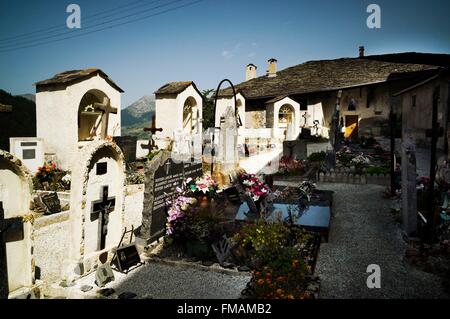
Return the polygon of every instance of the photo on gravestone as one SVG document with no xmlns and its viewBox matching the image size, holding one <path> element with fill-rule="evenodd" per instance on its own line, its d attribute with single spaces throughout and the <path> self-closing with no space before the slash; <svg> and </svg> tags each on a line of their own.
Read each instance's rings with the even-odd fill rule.
<svg viewBox="0 0 450 319">
<path fill-rule="evenodd" d="M 61 206 L 60 201 L 56 192 L 51 193 L 43 195 L 41 197 L 42 202 L 43 202 L 47 209 L 47 211 L 45 215 L 55 214 L 56 213 L 61 212 Z"/>
</svg>

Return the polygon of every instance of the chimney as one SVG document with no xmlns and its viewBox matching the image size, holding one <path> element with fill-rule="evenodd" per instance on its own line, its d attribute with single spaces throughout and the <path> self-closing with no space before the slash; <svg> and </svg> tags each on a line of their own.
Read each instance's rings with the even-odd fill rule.
<svg viewBox="0 0 450 319">
<path fill-rule="evenodd" d="M 359 49 L 359 57 L 361 58 L 365 56 L 365 48 L 364 46 L 360 46 Z"/>
<path fill-rule="evenodd" d="M 270 77 L 275 77 L 277 72 L 277 60 L 273 58 L 272 58 L 268 60 L 268 65 L 267 76 Z"/>
<path fill-rule="evenodd" d="M 251 63 L 246 66 L 246 81 L 253 79 L 257 77 L 256 72 L 257 66 Z"/>
</svg>

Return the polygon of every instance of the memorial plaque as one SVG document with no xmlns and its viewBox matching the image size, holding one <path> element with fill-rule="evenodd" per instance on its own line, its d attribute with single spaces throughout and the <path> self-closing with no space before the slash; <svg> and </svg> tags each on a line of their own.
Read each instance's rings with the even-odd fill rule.
<svg viewBox="0 0 450 319">
<path fill-rule="evenodd" d="M 46 215 L 51 214 L 57 213 L 61 211 L 61 208 L 60 201 L 56 192 L 54 192 L 49 194 L 43 195 L 41 197 L 42 202 L 43 202 L 47 209 L 47 211 Z"/>
<path fill-rule="evenodd" d="M 113 138 L 114 142 L 120 147 L 124 154 L 125 160 L 128 163 L 136 161 L 136 153 L 137 137 L 135 136 L 116 136 L 114 137 Z"/>
<path fill-rule="evenodd" d="M 113 260 L 113 264 L 119 269 L 119 271 L 125 272 L 127 271 L 132 267 L 137 265 L 141 263 L 140 257 L 135 244 L 131 244 L 127 245 L 117 248 L 117 252 L 115 260 Z"/>
<path fill-rule="evenodd" d="M 103 175 L 107 173 L 107 162 L 101 162 L 96 164 L 96 175 Z"/>
</svg>

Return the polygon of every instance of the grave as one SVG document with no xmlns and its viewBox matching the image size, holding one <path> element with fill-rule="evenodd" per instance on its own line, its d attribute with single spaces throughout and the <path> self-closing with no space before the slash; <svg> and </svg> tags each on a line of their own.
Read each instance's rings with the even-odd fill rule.
<svg viewBox="0 0 450 319">
<path fill-rule="evenodd" d="M 219 148 L 218 149 L 219 152 L 218 161 L 220 165 L 216 165 L 217 170 L 215 171 L 221 173 L 225 176 L 227 176 L 234 173 L 238 166 L 239 161 L 238 148 L 238 133 L 237 120 L 235 116 L 235 110 L 230 106 L 228 106 L 224 115 L 224 119 L 220 126 Z"/>
<path fill-rule="evenodd" d="M 320 233 L 324 240 L 328 242 L 328 236 L 332 215 L 332 192 L 328 191 L 314 190 L 309 201 L 305 206 L 299 204 L 301 203 L 300 197 L 291 195 L 287 198 L 278 198 L 272 201 L 266 203 L 265 208 L 264 218 L 268 221 L 274 222 L 281 221 L 287 222 L 292 221 L 294 225 L 301 227 L 308 231 Z M 252 222 L 261 218 L 259 211 L 255 211 L 251 198 L 247 198 L 246 201 L 239 205 L 234 219 L 240 221 Z M 275 190 L 283 191 L 284 187 L 275 186 Z"/>
<path fill-rule="evenodd" d="M 25 295 L 31 294 L 34 284 L 34 263 L 32 254 L 33 250 L 32 231 L 32 227 L 30 222 L 24 221 L 24 217 L 30 213 L 29 208 L 31 198 L 32 186 L 31 175 L 29 171 L 18 158 L 7 152 L 0 150 L 0 299 L 9 298 L 19 298 Z"/>
<path fill-rule="evenodd" d="M 171 153 L 164 150 L 156 155 L 145 167 L 145 182 L 144 205 L 142 221 L 142 225 L 136 230 L 136 244 L 146 246 L 165 234 L 167 215 L 166 201 L 175 193 L 177 187 L 181 187 L 184 180 L 190 177 L 194 179 L 203 176 L 202 163 L 190 162 L 185 163 L 181 162 L 177 163 L 170 158 Z"/>
<path fill-rule="evenodd" d="M 42 166 L 45 160 L 44 154 L 43 141 L 42 139 L 30 137 L 15 137 L 10 139 L 10 152 L 15 156 L 20 159 L 29 170 L 33 173 L 37 172 L 39 167 Z"/>
<path fill-rule="evenodd" d="M 302 139 L 296 139 L 298 140 L 287 141 L 283 141 L 283 156 L 288 157 L 295 158 L 299 160 L 306 160 L 307 158 L 307 141 Z"/>
<path fill-rule="evenodd" d="M 125 163 L 124 156 L 120 148 L 114 142 L 94 141 L 79 150 L 77 155 L 78 161 L 72 172 L 71 203 L 70 221 L 71 225 L 70 259 L 66 261 L 67 268 L 65 275 L 70 280 L 89 272 L 98 264 L 98 256 L 102 253 L 110 251 L 118 245 L 121 237 L 124 220 L 123 212 L 125 184 Z"/>
</svg>

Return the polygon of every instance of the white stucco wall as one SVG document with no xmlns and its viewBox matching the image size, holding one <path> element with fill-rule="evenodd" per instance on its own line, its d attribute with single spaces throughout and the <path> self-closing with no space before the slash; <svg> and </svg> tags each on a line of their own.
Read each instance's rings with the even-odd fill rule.
<svg viewBox="0 0 450 319">
<path fill-rule="evenodd" d="M 0 150 L 0 200 L 2 204 L 5 219 L 22 217 L 30 213 L 29 207 L 32 189 L 31 182 L 31 176 L 29 172 L 18 159 L 6 152 Z M 32 228 L 30 222 L 23 222 L 23 239 L 19 240 L 9 241 L 5 243 L 6 249 L 6 257 L 8 273 L 7 272 L 9 291 L 11 292 L 23 287 L 30 287 L 34 281 L 34 270 L 32 266 L 32 253 L 33 239 Z"/>
<path fill-rule="evenodd" d="M 38 171 L 38 167 L 42 166 L 45 160 L 44 153 L 44 149 L 43 140 L 38 138 L 30 137 L 17 137 L 13 138 L 10 138 L 10 153 L 20 159 L 27 167 L 32 173 L 36 173 Z M 24 150 L 34 150 L 36 156 L 32 159 L 24 159 L 23 154 Z M 21 143 L 36 143 L 36 146 L 26 146 Z"/>
<path fill-rule="evenodd" d="M 198 109 L 199 119 L 203 118 L 203 101 L 201 96 L 191 84 L 185 90 L 178 94 L 173 96 L 157 96 L 155 102 L 155 125 L 159 128 L 163 128 L 163 131 L 155 133 L 156 139 L 156 143 L 159 148 L 166 148 L 170 139 L 173 139 L 175 131 L 183 128 L 183 108 L 186 101 L 190 97 L 194 99 L 196 105 L 194 109 Z M 200 120 L 199 125 L 199 129 L 202 133 L 202 124 Z M 194 120 L 193 124 L 196 128 L 196 123 Z M 197 116 L 194 113 L 194 118 Z"/>
<path fill-rule="evenodd" d="M 45 153 L 56 153 L 61 168 L 66 169 L 70 169 L 71 161 L 75 155 L 78 148 L 78 112 L 80 102 L 84 94 L 93 89 L 101 91 L 110 98 L 111 106 L 118 109 L 117 114 L 110 114 L 108 128 L 108 135 L 115 136 L 121 136 L 120 112 L 121 106 L 121 94 L 100 76 L 96 75 L 86 80 L 69 86 L 63 90 L 38 92 L 36 95 L 36 107 L 37 137 L 44 139 L 44 149 Z"/>
<path fill-rule="evenodd" d="M 219 127 L 220 125 L 220 117 L 224 115 L 225 112 L 227 107 L 230 106 L 234 107 L 234 98 L 232 97 L 227 97 L 225 98 L 218 98 L 217 103 L 215 117 L 215 127 Z M 236 101 L 239 106 L 240 104 L 239 111 L 239 115 L 241 119 L 242 125 L 242 127 L 246 127 L 246 111 L 245 113 L 246 105 L 246 101 L 244 97 L 240 92 L 236 96 Z"/>
</svg>

